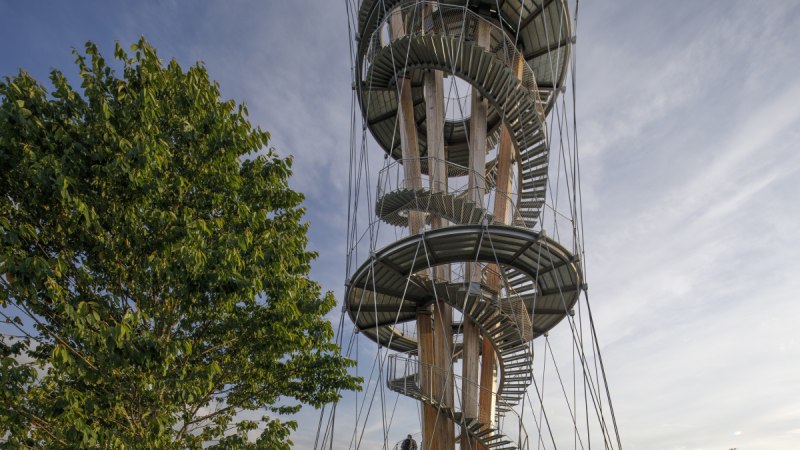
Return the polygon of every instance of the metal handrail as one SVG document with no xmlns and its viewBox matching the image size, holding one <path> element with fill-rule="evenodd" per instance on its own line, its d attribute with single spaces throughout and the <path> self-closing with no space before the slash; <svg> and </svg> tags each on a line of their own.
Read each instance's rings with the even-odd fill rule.
<svg viewBox="0 0 800 450">
<path fill-rule="evenodd" d="M 399 354 L 389 355 L 387 370 L 387 382 L 413 378 L 415 384 L 423 395 L 431 395 L 426 393 L 434 392 L 435 383 L 445 384 L 450 380 L 456 386 L 469 386 L 479 392 L 489 392 L 496 406 L 504 406 L 510 409 L 513 405 L 506 402 L 494 391 L 489 390 L 472 381 L 467 380 L 460 376 L 449 373 L 441 368 L 420 361 L 416 359 L 403 357 Z M 464 398 L 456 400 L 454 407 L 458 410 L 467 410 Z M 479 406 L 476 402 L 472 410 L 477 411 Z M 480 394 L 474 400 L 479 402 Z"/>
<path fill-rule="evenodd" d="M 474 41 L 475 27 L 466 26 L 470 23 L 482 22 L 488 25 L 490 36 L 489 51 L 510 68 L 516 62 L 522 65 L 522 85 L 536 95 L 539 105 L 541 98 L 534 73 L 506 31 L 501 27 L 463 5 L 443 4 L 437 1 L 425 0 L 395 7 L 391 12 L 386 13 L 369 37 L 363 36 L 369 41 L 363 54 L 366 60 L 358 62 L 363 71 L 362 76 L 367 72 L 374 57 L 380 49 L 391 44 L 392 40 L 384 38 L 388 35 L 387 30 L 391 16 L 399 11 L 403 16 L 405 36 L 423 36 L 429 34 L 441 34 L 467 41 Z M 433 12 L 427 12 L 423 6 L 430 6 Z M 544 109 L 539 112 L 544 119 Z"/>
<path fill-rule="evenodd" d="M 376 193 L 376 199 L 381 199 L 385 194 L 402 189 L 426 189 L 429 193 L 424 196 L 429 196 L 436 192 L 445 192 L 454 196 L 466 196 L 469 190 L 468 180 L 470 175 L 484 184 L 484 197 L 479 206 L 489 214 L 491 214 L 489 205 L 498 198 L 507 200 L 507 212 L 510 216 L 510 224 L 518 223 L 522 217 L 516 203 L 514 194 L 510 195 L 498 191 L 492 179 L 477 171 L 449 161 L 437 158 L 422 157 L 420 158 L 403 158 L 392 161 L 379 172 Z M 431 162 L 444 165 L 448 178 L 446 182 L 434 183 L 429 175 L 424 173 L 417 177 L 406 177 L 404 171 L 405 164 L 414 164 L 419 163 L 420 167 L 428 167 Z M 466 178 L 459 183 L 455 184 L 453 178 Z"/>
<path fill-rule="evenodd" d="M 503 400 L 497 392 L 483 387 L 479 384 L 427 363 L 423 363 L 416 359 L 402 356 L 404 354 L 393 354 L 388 356 L 387 367 L 387 385 L 391 385 L 393 381 L 404 380 L 402 389 L 393 389 L 409 397 L 412 393 L 408 389 L 408 380 L 413 379 L 415 384 L 421 395 L 431 395 L 425 393 L 434 392 L 434 388 L 437 383 L 441 386 L 450 383 L 454 393 L 454 409 L 462 411 L 466 410 L 465 400 L 461 397 L 457 386 L 468 386 L 478 393 L 473 400 L 476 402 L 471 410 L 478 411 L 480 407 L 478 403 L 482 393 L 488 392 L 492 398 L 496 408 L 503 406 L 505 411 L 513 414 L 520 425 L 522 424 L 522 419 L 509 403 Z M 500 432 L 499 415 L 495 415 L 486 425 Z M 524 426 L 519 426 L 520 434 L 518 443 L 528 442 L 528 436 Z M 443 404 L 440 400 L 431 397 L 436 403 Z M 423 379 L 428 385 L 422 384 Z"/>
<path fill-rule="evenodd" d="M 516 325 L 524 342 L 527 342 L 533 339 L 533 330 L 531 317 L 520 294 L 514 289 L 506 283 L 506 296 L 497 295 L 497 304 L 504 313 L 509 316 Z M 503 271 L 495 270 L 492 266 L 487 264 L 482 269 L 483 278 L 482 282 L 484 282 L 490 273 L 496 274 L 505 284 L 506 275 Z"/>
</svg>

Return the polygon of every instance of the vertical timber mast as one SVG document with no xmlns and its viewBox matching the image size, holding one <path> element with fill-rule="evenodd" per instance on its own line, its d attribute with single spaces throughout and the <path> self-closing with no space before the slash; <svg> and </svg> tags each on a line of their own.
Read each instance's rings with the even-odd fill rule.
<svg viewBox="0 0 800 450">
<path fill-rule="evenodd" d="M 556 447 L 541 391 L 534 381 L 534 343 L 548 340 L 548 333 L 563 320 L 570 323 L 576 350 L 584 352 L 573 317 L 585 288 L 581 237 L 578 232 L 577 205 L 570 203 L 567 232 L 558 230 L 561 176 L 550 179 L 551 146 L 547 123 L 563 112 L 556 107 L 568 75 L 573 29 L 566 0 L 347 0 L 353 34 L 354 90 L 363 123 L 360 155 L 351 147 L 351 205 L 347 279 L 343 310 L 355 326 L 351 344 L 362 335 L 378 344 L 376 358 L 381 384 L 397 395 L 394 403 L 414 401 L 419 407 L 419 450 L 508 450 Z M 590 394 L 581 406 L 567 398 L 567 409 L 574 427 L 573 444 L 593 441 L 590 432 L 598 427 L 606 449 L 615 447 L 602 415 L 604 407 L 581 352 L 582 390 Z M 377 383 L 366 385 L 367 395 L 381 396 L 384 447 L 392 449 L 391 421 L 408 422 L 408 415 L 389 413 L 384 391 Z M 367 148 L 373 140 L 386 156 L 373 193 Z M 353 421 L 363 430 L 352 434 L 349 448 L 361 448 L 371 409 L 364 400 Z M 334 448 L 333 415 L 320 423 L 321 448 Z M 364 196 L 369 203 L 368 226 L 359 228 L 358 208 L 364 206 Z M 599 425 L 589 425 L 589 405 L 598 411 Z M 576 431 L 581 420 L 587 420 L 586 432 Z M 566 192 L 575 192 L 576 185 L 567 183 Z M 563 157 L 563 138 L 557 162 Z M 395 434 L 404 438 L 408 429 Z"/>
</svg>

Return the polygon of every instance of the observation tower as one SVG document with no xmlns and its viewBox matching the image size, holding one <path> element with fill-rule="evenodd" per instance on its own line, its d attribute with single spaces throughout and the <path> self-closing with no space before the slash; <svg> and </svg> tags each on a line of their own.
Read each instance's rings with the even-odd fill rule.
<svg viewBox="0 0 800 450">
<path fill-rule="evenodd" d="M 387 431 L 388 393 L 417 402 L 419 449 L 517 449 L 543 442 L 542 410 L 535 438 L 531 437 L 520 411 L 535 381 L 535 342 L 567 318 L 573 325 L 576 306 L 585 290 L 575 164 L 577 151 L 553 117 L 566 121 L 566 106 L 558 108 L 569 74 L 574 27 L 566 0 L 461 0 L 443 1 L 364 0 L 348 2 L 352 40 L 354 108 L 350 182 L 351 189 L 347 276 L 343 312 L 354 326 L 348 353 L 352 354 L 352 342 L 362 336 L 373 342 L 378 377 L 367 380 L 365 396 L 382 396 L 384 448 L 392 448 L 396 435 L 404 437 L 407 430 Z M 322 441 L 333 442 L 332 420 L 320 420 Z M 349 448 L 361 448 L 359 432 L 354 431 Z M 569 405 L 572 422 L 577 424 L 578 404 Z M 368 417 L 355 416 L 356 427 L 366 427 Z"/>
</svg>

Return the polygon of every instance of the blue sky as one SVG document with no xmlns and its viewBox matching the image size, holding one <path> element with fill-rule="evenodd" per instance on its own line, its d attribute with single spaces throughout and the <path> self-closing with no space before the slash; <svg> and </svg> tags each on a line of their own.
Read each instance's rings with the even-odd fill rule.
<svg viewBox="0 0 800 450">
<path fill-rule="evenodd" d="M 581 3 L 578 34 L 578 132 L 580 141 L 588 274 L 592 303 L 623 443 L 627 449 L 800 449 L 800 339 L 798 333 L 800 273 L 800 180 L 800 2 L 771 0 L 760 2 L 730 0 L 669 2 L 620 0 Z M 28 2 L 0 0 L 0 75 L 10 75 L 22 67 L 43 81 L 51 67 L 73 70 L 70 49 L 92 39 L 110 56 L 116 39 L 128 46 L 144 34 L 165 59 L 174 57 L 184 66 L 202 59 L 225 96 L 248 104 L 252 121 L 270 131 L 278 152 L 296 157 L 292 186 L 306 194 L 312 248 L 321 253 L 312 275 L 341 298 L 344 280 L 347 179 L 351 88 L 345 2 L 271 1 Z M 311 448 L 316 424 L 314 411 L 308 411 L 295 438 L 299 448 Z"/>
</svg>

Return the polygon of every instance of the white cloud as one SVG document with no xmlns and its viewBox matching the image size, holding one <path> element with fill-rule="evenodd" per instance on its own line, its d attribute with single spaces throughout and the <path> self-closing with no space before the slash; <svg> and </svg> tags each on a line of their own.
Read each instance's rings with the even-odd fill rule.
<svg viewBox="0 0 800 450">
<path fill-rule="evenodd" d="M 776 449 L 800 447 L 800 409 L 793 395 L 800 391 L 800 349 L 794 323 L 800 317 L 797 232 L 800 155 L 800 83 L 796 82 L 800 64 L 800 6 L 791 2 L 710 1 L 677 3 L 625 1 L 582 3 L 578 43 L 578 103 L 590 293 L 625 448 L 643 449 L 755 448 Z M 128 44 L 144 33 L 165 57 L 174 55 L 185 65 L 202 58 L 227 97 L 247 102 L 253 121 L 269 131 L 280 154 L 296 156 L 292 186 L 306 194 L 312 248 L 321 252 L 312 274 L 339 295 L 343 290 L 351 90 L 344 4 L 304 2 L 244 2 L 186 5 L 160 2 L 107 14 L 85 27 L 72 26 L 73 17 L 41 16 L 39 40 L 31 39 L 28 54 L 51 51 L 58 56 L 87 37 L 108 45 L 116 38 Z M 369 391 L 341 403 L 336 437 L 347 449 L 357 408 Z M 294 438 L 299 448 L 312 448 L 318 413 L 309 407 L 300 414 L 301 428 Z M 418 426 L 418 416 L 412 403 L 402 399 L 390 439 Z M 380 448 L 382 424 L 378 413 L 372 410 L 363 448 Z M 376 346 L 364 339 L 359 348 L 362 374 L 369 374 Z M 373 165 L 381 165 L 380 150 L 372 147 Z M 49 58 L 35 75 L 41 79 L 50 64 Z"/>
</svg>

